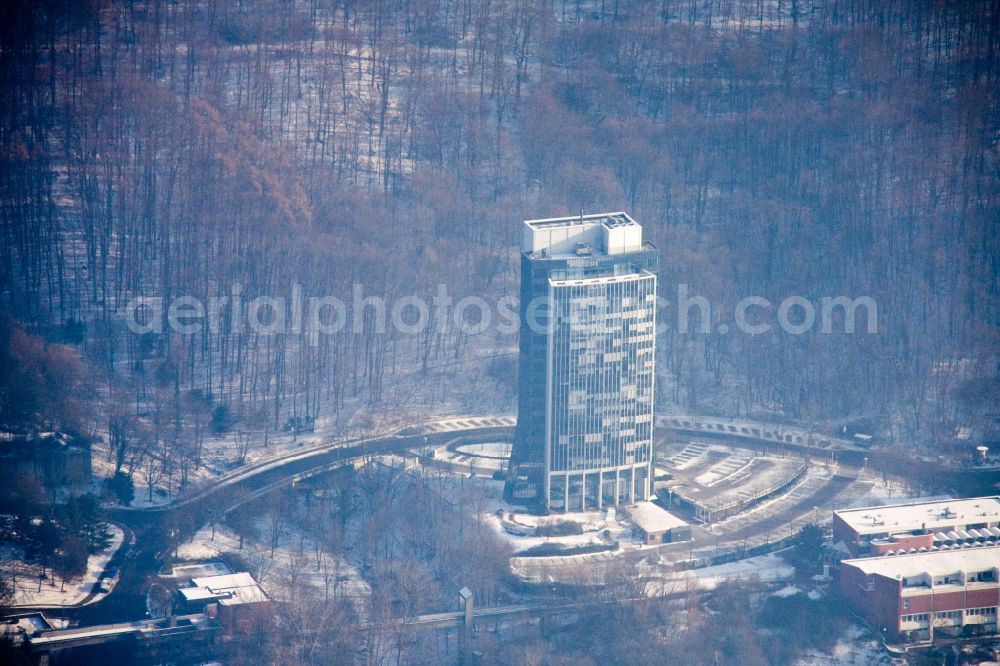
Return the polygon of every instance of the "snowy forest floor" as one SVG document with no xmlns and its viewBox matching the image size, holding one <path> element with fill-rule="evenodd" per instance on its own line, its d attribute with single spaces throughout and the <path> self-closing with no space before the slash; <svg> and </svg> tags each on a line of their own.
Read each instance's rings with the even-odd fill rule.
<svg viewBox="0 0 1000 666">
<path fill-rule="evenodd" d="M 217 478 L 242 466 L 281 456 L 297 450 L 352 438 L 383 436 L 407 426 L 458 416 L 506 416 L 515 412 L 512 388 L 487 377 L 484 359 L 491 355 L 471 343 L 462 358 L 448 364 L 446 368 L 433 368 L 425 373 L 420 367 L 401 367 L 387 382 L 392 384 L 385 390 L 394 397 L 387 402 L 371 406 L 360 395 L 348 399 L 340 410 L 334 411 L 329 404 L 322 404 L 321 414 L 333 414 L 316 418 L 312 432 L 302 433 L 280 432 L 241 432 L 234 430 L 216 435 L 206 434 L 202 447 L 201 465 L 186 470 L 186 485 L 182 484 L 180 469 L 163 465 L 162 457 L 154 456 L 137 463 L 134 470 L 135 496 L 131 506 L 136 508 L 167 504 L 187 489 Z M 106 429 L 97 433 L 98 441 L 92 446 L 92 463 L 95 491 L 100 491 L 100 484 L 115 472 L 115 463 Z M 158 466 L 148 472 L 150 463 Z"/>
<path fill-rule="evenodd" d="M 15 585 L 15 595 L 11 607 L 47 607 L 56 608 L 77 606 L 90 595 L 109 562 L 121 546 L 124 539 L 124 531 L 116 525 L 110 523 L 109 530 L 112 539 L 107 548 L 89 556 L 86 571 L 80 578 L 63 583 L 51 569 L 46 570 L 46 579 L 39 580 L 42 569 L 39 565 L 26 563 L 20 558 L 4 558 L 0 567 L 5 578 L 12 580 Z M 104 598 L 108 593 L 99 591 L 86 603 L 92 603 Z"/>
<path fill-rule="evenodd" d="M 301 533 L 292 526 L 283 526 L 274 549 L 262 540 L 245 535 L 241 543 L 240 535 L 227 526 L 205 526 L 177 549 L 177 559 L 182 562 L 213 560 L 223 555 L 231 554 L 246 562 L 254 576 L 272 598 L 287 600 L 302 586 L 310 586 L 321 595 L 328 591 L 331 598 L 343 595 L 350 599 L 359 615 L 365 612 L 364 600 L 371 594 L 371 589 L 358 571 L 346 559 L 328 555 L 316 556 L 316 551 L 308 536 Z M 266 519 L 262 517 L 252 529 L 261 535 L 267 531 Z"/>
</svg>

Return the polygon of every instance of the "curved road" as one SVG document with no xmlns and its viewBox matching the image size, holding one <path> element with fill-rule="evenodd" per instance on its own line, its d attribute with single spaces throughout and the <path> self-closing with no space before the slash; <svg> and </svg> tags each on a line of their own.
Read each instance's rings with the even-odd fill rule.
<svg viewBox="0 0 1000 666">
<path fill-rule="evenodd" d="M 871 471 L 884 472 L 892 476 L 906 479 L 934 491 L 944 491 L 964 497 L 996 494 L 1000 488 L 1000 471 L 994 468 L 955 467 L 907 456 L 888 449 L 862 447 L 851 441 L 791 426 L 705 416 L 658 416 L 655 423 L 659 428 L 684 436 L 722 441 L 736 445 L 780 453 L 797 452 L 813 460 L 835 460 L 842 470 L 857 470 L 864 466 Z"/>
<path fill-rule="evenodd" d="M 502 425 L 441 432 L 427 432 L 411 429 L 385 437 L 346 441 L 295 452 L 235 471 L 180 501 L 158 507 L 138 509 L 121 508 L 109 510 L 110 519 L 125 526 L 135 534 L 134 544 L 123 545 L 116 557 L 119 561 L 120 579 L 112 592 L 103 599 L 90 605 L 71 609 L 60 609 L 60 613 L 84 623 L 102 623 L 132 620 L 145 609 L 145 585 L 148 578 L 162 567 L 163 554 L 198 530 L 214 516 L 218 516 L 249 500 L 293 483 L 298 479 L 373 456 L 404 452 L 425 445 L 442 444 L 457 437 L 491 438 L 511 435 L 510 426 Z"/>
<path fill-rule="evenodd" d="M 510 437 L 515 420 L 510 417 L 460 417 L 427 425 L 407 428 L 389 436 L 349 440 L 296 451 L 235 470 L 188 496 L 166 505 L 141 509 L 114 509 L 109 512 L 111 519 L 124 526 L 134 534 L 131 545 L 127 539 L 113 560 L 122 574 L 119 582 L 107 597 L 88 606 L 59 610 L 83 623 L 125 621 L 141 614 L 145 601 L 145 583 L 162 565 L 163 553 L 192 534 L 211 519 L 247 501 L 286 486 L 300 479 L 372 456 L 404 452 L 426 445 L 440 445 L 460 437 L 478 439 Z M 828 437 L 817 437 L 798 428 L 708 417 L 657 417 L 657 426 L 675 434 L 724 440 L 734 445 L 799 451 L 805 457 L 838 461 L 843 469 L 858 469 L 866 456 L 871 467 L 879 460 L 879 453 L 858 448 L 849 442 Z M 995 473 L 982 478 L 974 469 L 949 475 L 949 481 L 976 481 L 956 486 L 968 494 L 982 487 L 990 487 L 999 480 Z"/>
</svg>

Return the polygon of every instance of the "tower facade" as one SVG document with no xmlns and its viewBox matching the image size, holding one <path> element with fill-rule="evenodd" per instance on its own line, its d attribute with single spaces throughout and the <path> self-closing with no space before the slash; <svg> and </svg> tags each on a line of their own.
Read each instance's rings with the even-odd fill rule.
<svg viewBox="0 0 1000 666">
<path fill-rule="evenodd" d="M 519 412 L 506 489 L 507 501 L 532 505 L 545 510 L 576 511 L 648 499 L 651 494 L 653 405 L 654 401 L 657 249 L 642 239 L 642 227 L 624 212 L 524 221 L 521 263 L 519 389 Z"/>
</svg>

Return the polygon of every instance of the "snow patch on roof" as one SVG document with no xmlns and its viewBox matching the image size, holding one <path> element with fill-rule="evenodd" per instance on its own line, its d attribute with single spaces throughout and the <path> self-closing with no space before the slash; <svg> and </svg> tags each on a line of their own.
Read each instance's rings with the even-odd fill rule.
<svg viewBox="0 0 1000 666">
<path fill-rule="evenodd" d="M 869 575 L 879 575 L 890 578 L 915 576 L 920 574 L 943 575 L 961 571 L 971 572 L 998 568 L 1000 564 L 1000 547 L 988 546 L 973 548 L 855 559 L 842 561 L 842 565 L 854 567 Z"/>
<path fill-rule="evenodd" d="M 1000 521 L 1000 496 L 992 496 L 964 499 L 957 499 L 854 509 L 833 512 L 860 534 L 867 534 L 889 532 L 900 532 L 917 529 L 936 530 L 958 524 Z"/>
<path fill-rule="evenodd" d="M 630 519 L 635 525 L 647 533 L 660 532 L 687 525 L 687 523 L 650 501 L 643 501 L 631 506 L 626 509 Z"/>
</svg>

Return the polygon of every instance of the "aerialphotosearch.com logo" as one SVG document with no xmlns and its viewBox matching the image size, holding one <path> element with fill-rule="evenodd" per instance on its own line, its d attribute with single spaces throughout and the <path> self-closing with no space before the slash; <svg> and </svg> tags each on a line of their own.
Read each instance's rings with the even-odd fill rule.
<svg viewBox="0 0 1000 666">
<path fill-rule="evenodd" d="M 162 296 L 137 296 L 128 301 L 123 314 L 128 330 L 137 334 L 162 334 L 165 330 L 182 335 L 202 334 L 206 325 L 213 334 L 249 330 L 261 335 L 304 334 L 308 343 L 315 346 L 326 336 L 342 333 L 384 333 L 390 325 L 399 333 L 419 336 L 431 326 L 441 333 L 453 326 L 466 335 L 478 335 L 491 330 L 499 335 L 516 335 L 522 326 L 516 300 L 508 295 L 491 302 L 481 296 L 464 296 L 456 300 L 449 293 L 447 285 L 439 284 L 430 299 L 410 293 L 388 302 L 383 296 L 365 294 L 363 284 L 353 284 L 349 300 L 330 295 L 304 297 L 301 285 L 293 284 L 290 297 L 264 295 L 245 299 L 241 285 L 234 282 L 228 294 L 207 297 L 181 296 L 166 302 Z M 858 316 L 864 314 L 864 332 L 877 333 L 878 309 L 872 297 L 822 297 L 814 301 L 801 296 L 789 296 L 776 304 L 762 296 L 748 296 L 734 304 L 732 321 L 738 331 L 748 335 L 761 335 L 776 329 L 795 336 L 818 330 L 823 333 L 855 333 Z M 704 296 L 691 295 L 688 284 L 678 284 L 674 301 L 657 295 L 656 334 L 672 330 L 689 334 L 695 319 L 698 323 L 696 332 L 703 334 L 727 334 L 733 329 L 713 315 L 713 307 Z M 559 318 L 552 316 L 552 305 L 546 295 L 530 300 L 524 311 L 523 326 L 536 333 L 547 333 Z"/>
</svg>

